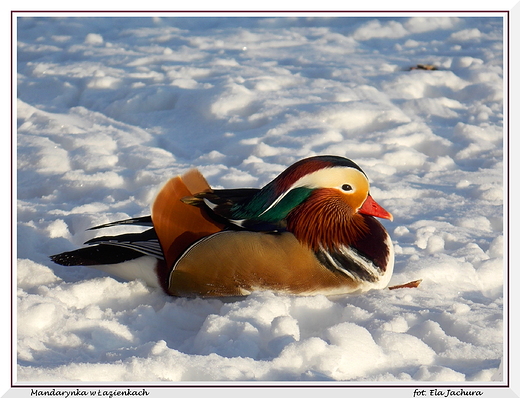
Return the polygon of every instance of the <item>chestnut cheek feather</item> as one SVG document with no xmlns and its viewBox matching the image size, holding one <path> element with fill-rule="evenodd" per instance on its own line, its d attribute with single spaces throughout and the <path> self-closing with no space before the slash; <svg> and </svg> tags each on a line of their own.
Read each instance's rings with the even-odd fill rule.
<svg viewBox="0 0 520 398">
<path fill-rule="evenodd" d="M 287 219 L 288 225 L 287 229 L 294 234 L 299 241 L 316 251 L 322 248 L 327 250 L 331 250 L 341 245 L 345 245 L 349 246 L 367 233 L 368 229 L 363 217 L 355 213 L 349 205 L 338 195 L 327 190 L 320 190 L 315 192 L 302 204 L 293 210 L 289 215 Z"/>
</svg>

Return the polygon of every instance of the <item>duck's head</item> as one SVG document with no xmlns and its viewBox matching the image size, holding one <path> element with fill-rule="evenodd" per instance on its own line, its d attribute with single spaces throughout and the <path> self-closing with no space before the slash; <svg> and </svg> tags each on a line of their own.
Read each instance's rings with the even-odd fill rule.
<svg viewBox="0 0 520 398">
<path fill-rule="evenodd" d="M 288 231 L 292 232 L 302 242 L 317 250 L 320 246 L 324 248 L 331 248 L 352 243 L 362 234 L 366 233 L 366 226 L 363 216 L 373 216 L 392 220 L 392 215 L 380 206 L 370 195 L 368 177 L 356 163 L 346 158 L 337 156 L 317 156 L 304 159 L 292 165 L 266 186 L 250 201 L 241 208 L 246 211 L 255 210 L 254 219 L 269 223 L 284 223 Z"/>
</svg>

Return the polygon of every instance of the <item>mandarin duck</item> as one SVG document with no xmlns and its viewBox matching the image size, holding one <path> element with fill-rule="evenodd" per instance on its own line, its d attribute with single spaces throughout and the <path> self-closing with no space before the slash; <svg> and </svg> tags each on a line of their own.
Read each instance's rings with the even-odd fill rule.
<svg viewBox="0 0 520 398">
<path fill-rule="evenodd" d="M 370 195 L 368 177 L 357 164 L 346 158 L 335 156 L 317 156 L 298 161 L 261 189 L 211 189 L 203 176 L 195 169 L 171 179 L 161 188 L 151 206 L 151 215 L 104 224 L 90 229 L 97 229 L 125 225 L 151 226 L 143 232 L 97 237 L 86 242 L 87 247 L 51 256 L 55 263 L 67 266 L 84 265 L 102 269 L 111 274 L 128 280 L 141 279 L 149 285 L 159 287 L 171 296 L 242 296 L 258 290 L 268 290 L 297 295 L 335 295 L 386 288 L 393 271 L 394 251 L 390 236 L 376 217 L 392 220 L 392 215 L 380 206 Z"/>
</svg>

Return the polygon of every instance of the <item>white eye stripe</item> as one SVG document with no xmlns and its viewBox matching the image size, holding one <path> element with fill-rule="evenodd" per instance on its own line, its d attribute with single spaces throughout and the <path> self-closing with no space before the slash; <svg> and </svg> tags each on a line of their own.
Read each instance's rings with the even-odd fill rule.
<svg viewBox="0 0 520 398">
<path fill-rule="evenodd" d="M 301 187 L 305 186 L 311 188 L 337 188 L 342 189 L 343 185 L 348 185 L 352 188 L 354 188 L 354 183 L 359 184 L 363 181 L 368 185 L 368 181 L 363 173 L 355 169 L 348 167 L 336 167 L 332 168 L 322 169 L 307 175 L 299 179 L 289 190 L 297 187 Z"/>
</svg>

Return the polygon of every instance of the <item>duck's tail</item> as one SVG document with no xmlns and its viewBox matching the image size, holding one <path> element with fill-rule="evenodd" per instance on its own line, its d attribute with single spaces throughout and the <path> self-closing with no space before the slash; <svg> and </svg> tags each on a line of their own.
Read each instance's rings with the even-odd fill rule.
<svg viewBox="0 0 520 398">
<path fill-rule="evenodd" d="M 204 191 L 211 191 L 210 187 L 203 176 L 196 170 L 191 170 L 183 175 L 172 178 L 160 189 L 151 207 L 151 216 L 128 219 L 105 224 L 90 229 L 97 229 L 124 225 L 153 226 L 142 233 L 130 233 L 118 235 L 97 237 L 86 242 L 90 246 L 51 256 L 51 260 L 58 264 L 68 266 L 94 266 L 124 279 L 131 280 L 138 278 L 145 279 L 149 285 L 155 279 L 167 291 L 167 281 L 172 267 L 179 256 L 197 240 L 222 230 L 222 226 L 207 216 L 204 209 L 184 203 L 182 199 Z M 130 261 L 144 256 L 153 257 L 155 266 L 140 268 L 135 265 L 131 266 Z M 148 276 L 143 268 L 152 268 L 155 276 Z"/>
</svg>

